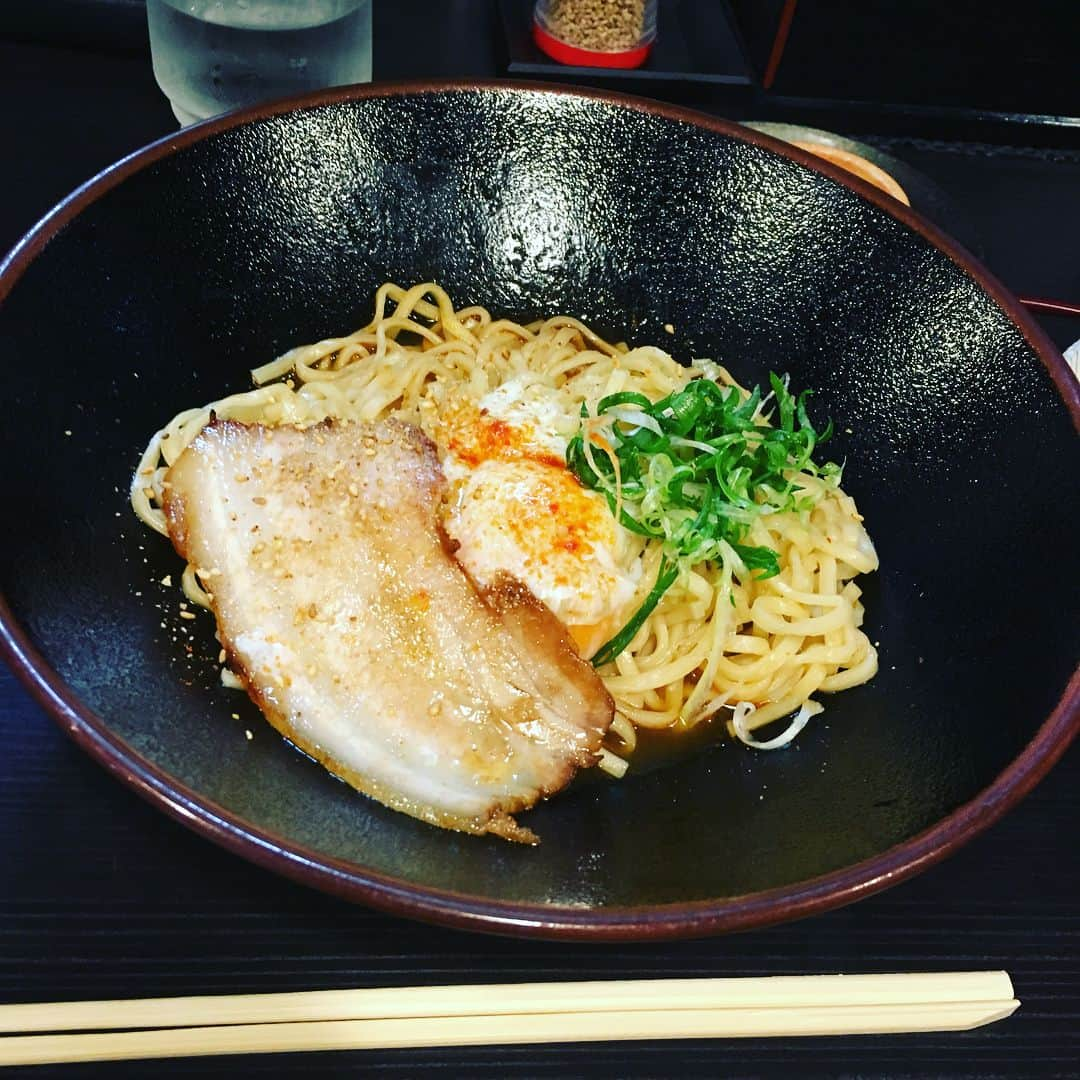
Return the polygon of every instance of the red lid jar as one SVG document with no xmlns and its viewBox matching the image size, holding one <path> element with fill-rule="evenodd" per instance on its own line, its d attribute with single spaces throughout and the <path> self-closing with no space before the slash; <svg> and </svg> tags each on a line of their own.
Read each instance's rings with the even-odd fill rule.
<svg viewBox="0 0 1080 1080">
<path fill-rule="evenodd" d="M 656 35 L 657 0 L 537 0 L 534 10 L 533 37 L 539 48 L 554 60 L 567 65 L 616 68 L 636 68 L 646 60 Z"/>
</svg>

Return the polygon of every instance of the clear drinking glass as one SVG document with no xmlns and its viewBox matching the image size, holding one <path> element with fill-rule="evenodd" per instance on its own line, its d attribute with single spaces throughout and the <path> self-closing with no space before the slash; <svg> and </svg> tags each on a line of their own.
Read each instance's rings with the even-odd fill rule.
<svg viewBox="0 0 1080 1080">
<path fill-rule="evenodd" d="M 185 125 L 244 105 L 324 87 L 371 81 L 371 0 L 146 0 L 155 80 L 169 99 L 176 117 Z"/>
</svg>

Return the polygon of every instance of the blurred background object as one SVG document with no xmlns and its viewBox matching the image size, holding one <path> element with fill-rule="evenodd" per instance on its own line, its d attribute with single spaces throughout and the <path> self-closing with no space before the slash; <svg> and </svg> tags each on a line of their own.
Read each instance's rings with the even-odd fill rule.
<svg viewBox="0 0 1080 1080">
<path fill-rule="evenodd" d="M 180 123 L 186 125 L 245 105 L 326 87 L 371 81 L 371 0 L 146 0 L 154 75 Z"/>
<path fill-rule="evenodd" d="M 573 65 L 625 68 L 639 67 L 647 58 L 656 34 L 657 0 L 536 0 L 534 11 L 533 36 L 540 49 L 558 62 Z"/>
<path fill-rule="evenodd" d="M 961 107 L 1003 112 L 1080 117 L 1080 80 L 1076 55 L 1080 36 L 1080 4 L 1075 0 L 949 0 L 905 0 L 902 4 L 892 0 L 729 0 L 748 60 L 764 88 L 776 95 L 851 101 L 901 103 L 935 109 Z"/>
<path fill-rule="evenodd" d="M 837 130 L 864 116 L 867 129 L 906 136 L 972 139 L 1006 143 L 1021 140 L 1049 146 L 1063 138 L 1071 145 L 1080 145 L 1080 79 L 1077 75 L 1076 44 L 1080 39 L 1079 0 L 1033 0 L 1021 5 L 1012 0 L 906 0 L 902 5 L 892 0 L 656 0 L 656 38 L 643 64 L 633 69 L 602 67 L 580 59 L 555 61 L 537 45 L 532 19 L 537 0 L 494 0 L 503 22 L 503 71 L 514 76 L 612 86 L 697 107 L 723 108 L 728 115 L 746 115 Z M 486 9 L 486 0 L 457 0 L 472 13 Z"/>
<path fill-rule="evenodd" d="M 725 0 L 651 0 L 643 9 L 642 25 L 652 35 L 647 45 L 638 49 L 638 54 L 594 52 L 558 41 L 554 33 L 568 33 L 557 19 L 553 27 L 549 20 L 562 10 L 554 0 L 492 0 L 502 24 L 500 59 L 507 74 L 517 77 L 544 78 L 590 85 L 617 84 L 628 91 L 647 93 L 658 83 L 664 83 L 663 95 L 686 100 L 705 84 L 743 95 L 750 89 L 751 76 L 730 22 Z M 484 0 L 460 0 L 474 11 L 484 6 Z"/>
<path fill-rule="evenodd" d="M 883 160 L 875 161 L 875 157 L 885 158 L 872 148 L 827 131 L 794 125 L 764 122 L 747 122 L 748 126 L 799 147 L 850 172 L 906 205 L 912 205 L 911 200 L 894 173 L 903 167 L 901 163 Z"/>
</svg>

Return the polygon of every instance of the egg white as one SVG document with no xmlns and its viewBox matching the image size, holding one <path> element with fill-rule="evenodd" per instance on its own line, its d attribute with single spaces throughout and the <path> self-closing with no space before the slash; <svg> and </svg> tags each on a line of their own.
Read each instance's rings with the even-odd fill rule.
<svg viewBox="0 0 1080 1080">
<path fill-rule="evenodd" d="M 523 377 L 503 383 L 478 403 L 444 411 L 437 437 L 450 490 L 442 526 L 457 546 L 455 556 L 478 584 L 489 585 L 500 572 L 509 573 L 527 586 L 567 627 L 585 656 L 593 654 L 631 615 L 642 583 L 641 546 L 639 539 L 616 523 L 603 496 L 582 487 L 563 463 L 568 440 L 578 427 L 576 411 L 556 388 Z"/>
</svg>

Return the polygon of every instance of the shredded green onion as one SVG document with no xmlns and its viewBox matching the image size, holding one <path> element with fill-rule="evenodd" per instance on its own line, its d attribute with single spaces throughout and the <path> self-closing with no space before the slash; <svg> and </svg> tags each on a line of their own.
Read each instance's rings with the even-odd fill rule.
<svg viewBox="0 0 1080 1080">
<path fill-rule="evenodd" d="M 817 467 L 811 456 L 833 433 L 831 421 L 818 433 L 807 415 L 806 403 L 812 392 L 806 389 L 796 397 L 788 389 L 787 380 L 770 373 L 771 394 L 766 396 L 757 386 L 748 394 L 701 377 L 655 403 L 638 392 L 621 392 L 600 399 L 593 414 L 582 404 L 583 423 L 566 450 L 566 464 L 584 486 L 604 494 L 613 515 L 630 531 L 663 542 L 663 555 L 654 587 L 624 627 L 597 651 L 591 662 L 597 667 L 613 661 L 628 645 L 683 568 L 707 561 L 722 563 L 734 556 L 764 579 L 780 573 L 778 553 L 769 547 L 743 544 L 753 519 L 764 514 L 811 509 L 817 495 L 799 484 L 799 473 L 806 473 L 837 486 L 842 469 L 831 462 Z M 775 397 L 775 427 L 765 409 Z M 603 442 L 590 433 L 603 420 Z M 603 453 L 592 452 L 592 447 L 603 445 Z"/>
</svg>

